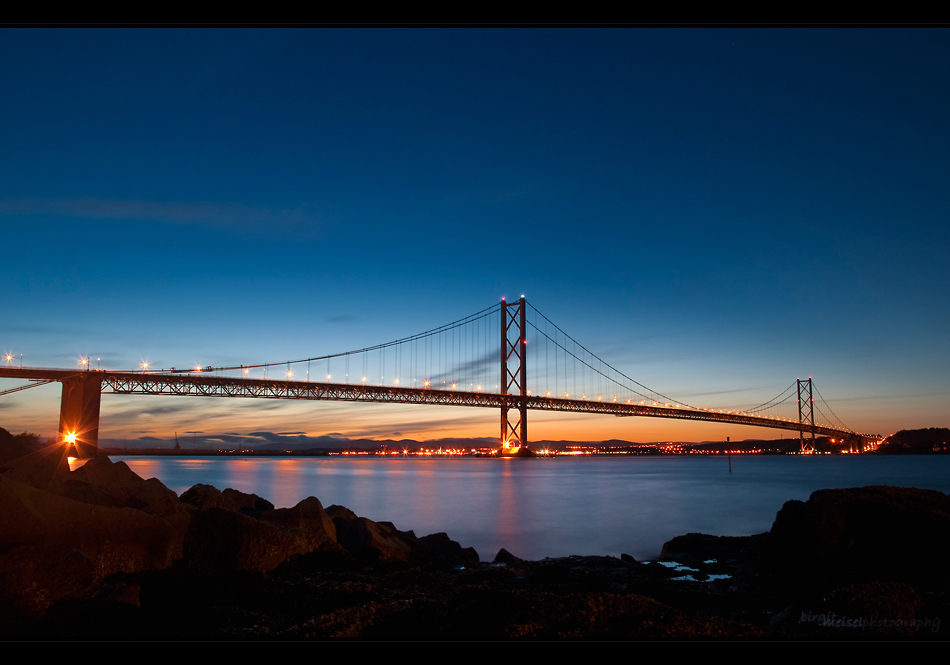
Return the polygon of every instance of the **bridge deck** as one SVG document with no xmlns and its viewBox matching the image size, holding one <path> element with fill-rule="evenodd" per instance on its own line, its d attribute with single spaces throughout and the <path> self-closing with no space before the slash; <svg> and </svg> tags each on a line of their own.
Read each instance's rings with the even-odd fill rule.
<svg viewBox="0 0 950 665">
<path fill-rule="evenodd" d="M 96 370 L 83 371 L 0 367 L 0 377 L 39 380 L 62 380 L 81 375 L 98 375 L 102 380 L 103 392 L 117 394 L 134 394 L 344 401 L 500 408 L 504 406 L 519 408 L 522 397 L 495 393 L 388 386 L 222 377 L 211 374 L 192 373 L 184 374 L 100 371 Z M 607 414 L 621 417 L 630 416 L 653 417 L 728 423 L 803 432 L 812 432 L 810 424 L 739 413 L 726 413 L 710 410 L 608 401 L 527 396 L 524 401 L 527 409 L 535 410 Z M 840 437 L 855 436 L 852 431 L 816 425 L 813 432 L 817 435 Z M 880 438 L 873 435 L 857 434 L 864 438 Z"/>
</svg>

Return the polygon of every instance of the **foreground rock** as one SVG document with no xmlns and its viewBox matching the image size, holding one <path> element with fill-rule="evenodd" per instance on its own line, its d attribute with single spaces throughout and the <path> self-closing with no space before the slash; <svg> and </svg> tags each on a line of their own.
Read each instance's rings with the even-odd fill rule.
<svg viewBox="0 0 950 665">
<path fill-rule="evenodd" d="M 292 508 L 262 511 L 257 519 L 238 511 L 215 507 L 194 512 L 184 545 L 184 564 L 191 568 L 205 572 L 223 572 L 244 571 L 267 572 L 294 557 L 317 551 L 339 551 L 343 549 L 337 542 L 335 526 L 324 511 L 318 499 L 310 496 Z"/>
<path fill-rule="evenodd" d="M 338 540 L 336 526 L 322 506 L 321 502 L 315 497 L 308 497 L 292 508 L 272 509 L 263 511 L 260 515 L 260 519 L 287 529 L 293 529 L 307 535 L 312 541 L 313 549 Z"/>
<path fill-rule="evenodd" d="M 88 504 L 10 481 L 0 481 L 0 545 L 9 550 L 21 546 L 38 546 L 58 549 L 65 555 L 73 551 L 79 552 L 90 560 L 97 577 L 104 577 L 114 573 L 165 568 L 182 555 L 181 531 L 165 519 L 127 508 L 113 508 Z"/>
<path fill-rule="evenodd" d="M 198 484 L 183 493 L 180 498 L 181 503 L 200 510 L 205 510 L 211 508 L 219 508 L 235 512 L 239 512 L 257 518 L 263 511 L 273 510 L 274 506 L 268 501 L 254 494 L 249 494 L 228 488 L 222 491 L 210 485 Z"/>
<path fill-rule="evenodd" d="M 950 539 L 950 496 L 935 491 L 877 486 L 859 488 L 816 491 L 807 502 L 789 501 L 781 508 L 769 533 L 740 538 L 724 538 L 692 533 L 664 544 L 664 556 L 697 568 L 693 576 L 706 579 L 709 573 L 729 572 L 727 600 L 744 599 L 732 616 L 755 616 L 772 630 L 806 638 L 864 639 L 871 638 L 899 638 L 946 639 L 942 619 L 950 616 L 950 573 L 941 555 Z"/>
<path fill-rule="evenodd" d="M 55 484 L 57 478 L 68 472 L 68 464 L 64 447 L 41 441 L 39 437 L 25 432 L 15 436 L 0 427 L 0 474 L 8 479 L 42 489 L 48 489 Z"/>
<path fill-rule="evenodd" d="M 450 539 L 446 533 L 442 532 L 419 538 L 416 546 L 410 558 L 412 562 L 422 564 L 448 566 L 477 566 L 479 562 L 479 556 L 474 548 L 462 548 L 459 543 Z"/>
<path fill-rule="evenodd" d="M 43 448 L 40 455 L 6 455 L 6 474 L 0 476 L 0 635 L 13 634 L 62 603 L 100 602 L 139 604 L 138 585 L 104 581 L 111 576 L 173 569 L 218 574 L 266 573 L 306 556 L 310 565 L 339 565 L 340 561 L 369 563 L 390 560 L 419 563 L 477 563 L 478 555 L 439 533 L 420 538 L 387 522 L 375 523 L 338 506 L 334 513 L 344 526 L 344 545 L 340 545 L 337 525 L 315 497 L 310 497 L 289 508 L 277 509 L 263 498 L 231 489 L 222 490 L 199 484 L 178 497 L 156 479 L 142 480 L 125 463 L 113 463 L 103 455 L 70 472 L 53 453 Z"/>
<path fill-rule="evenodd" d="M 198 485 L 176 498 L 157 481 L 140 479 L 125 465 L 97 459 L 88 469 L 53 477 L 46 490 L 0 476 L 0 636 L 32 639 L 320 639 L 337 636 L 376 639 L 481 639 L 534 638 L 659 639 L 666 638 L 891 639 L 944 637 L 939 618 L 950 616 L 950 581 L 941 567 L 942 544 L 950 540 L 949 497 L 940 493 L 877 487 L 817 492 L 806 502 L 786 502 L 769 533 L 733 539 L 692 533 L 664 545 L 664 562 L 639 563 L 631 557 L 570 557 L 527 562 L 502 549 L 490 565 L 443 533 L 419 537 L 388 522 L 372 522 L 339 505 L 325 509 L 314 496 L 280 510 L 256 495 Z"/>
<path fill-rule="evenodd" d="M 746 560 L 756 554 L 757 549 L 765 539 L 765 534 L 755 536 L 735 537 L 715 536 L 704 534 L 692 533 L 676 537 L 664 544 L 661 554 L 661 559 L 675 560 L 690 565 L 698 565 L 712 559 L 725 563 L 735 563 Z"/>
<path fill-rule="evenodd" d="M 950 497 L 940 492 L 905 488 L 873 486 L 861 488 L 816 491 L 807 502 L 788 501 L 778 513 L 764 554 L 767 571 L 793 585 L 821 586 L 831 580 L 860 582 L 869 580 L 896 581 L 927 584 L 950 581 L 950 573 L 943 556 L 950 539 Z"/>
<path fill-rule="evenodd" d="M 151 515 L 165 516 L 183 513 L 187 511 L 176 494 L 155 478 L 144 480 L 132 471 L 125 462 L 114 463 L 104 455 L 90 460 L 81 467 L 71 473 L 63 474 L 55 490 L 58 494 L 84 503 L 117 508 L 124 507 L 136 509 Z"/>
<path fill-rule="evenodd" d="M 166 568 L 181 557 L 185 523 L 181 521 L 171 521 L 136 510 L 92 505 L 0 478 L 0 617 L 4 626 L 13 626 L 41 615 L 57 600 L 87 594 L 96 581 L 114 574 Z"/>
</svg>

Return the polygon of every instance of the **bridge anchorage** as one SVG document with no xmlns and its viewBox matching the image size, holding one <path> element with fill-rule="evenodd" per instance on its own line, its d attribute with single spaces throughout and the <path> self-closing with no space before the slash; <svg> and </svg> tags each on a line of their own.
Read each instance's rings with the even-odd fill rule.
<svg viewBox="0 0 950 665">
<path fill-rule="evenodd" d="M 695 407 L 675 400 L 644 386 L 590 352 L 522 298 L 499 304 L 440 327 L 388 343 L 345 352 L 290 361 L 218 367 L 199 366 L 189 369 L 153 370 L 144 362 L 139 371 L 92 370 L 87 363 L 82 370 L 0 366 L 0 377 L 25 379 L 31 383 L 2 391 L 1 395 L 56 381 L 63 383 L 58 436 L 63 443 L 76 446 L 80 456 L 90 456 L 97 451 L 101 394 L 199 396 L 342 401 L 498 408 L 501 418 L 498 454 L 513 455 L 528 452 L 528 410 L 592 413 L 705 421 L 798 431 L 802 453 L 815 452 L 815 436 L 825 436 L 863 448 L 881 437 L 858 433 L 842 424 L 811 380 L 797 380 L 775 398 L 750 409 L 738 411 Z M 311 381 L 313 366 L 326 371 L 325 380 Z M 285 372 L 285 379 L 268 378 L 267 373 Z M 532 349 L 532 364 L 528 363 L 528 349 Z M 294 380 L 295 371 L 307 379 Z"/>
</svg>

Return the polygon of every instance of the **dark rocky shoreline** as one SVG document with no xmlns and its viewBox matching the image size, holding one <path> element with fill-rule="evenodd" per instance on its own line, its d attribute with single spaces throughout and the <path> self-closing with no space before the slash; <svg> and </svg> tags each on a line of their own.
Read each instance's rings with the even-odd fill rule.
<svg viewBox="0 0 950 665">
<path fill-rule="evenodd" d="M 526 562 L 503 550 L 489 564 L 442 533 L 420 537 L 386 522 L 374 522 L 311 497 L 290 508 L 277 509 L 262 497 L 198 485 L 178 497 L 155 479 L 142 480 L 125 465 L 101 456 L 70 473 L 56 451 L 5 451 L 0 460 L 0 636 L 6 639 L 227 639 L 303 639 L 350 638 L 399 640 L 490 639 L 945 639 L 941 621 L 950 606 L 950 577 L 940 555 L 950 536 L 950 497 L 939 492 L 885 487 L 816 491 L 807 502 L 787 501 L 769 533 L 739 538 L 689 534 L 666 542 L 660 562 L 640 563 L 629 557 L 571 557 Z"/>
</svg>

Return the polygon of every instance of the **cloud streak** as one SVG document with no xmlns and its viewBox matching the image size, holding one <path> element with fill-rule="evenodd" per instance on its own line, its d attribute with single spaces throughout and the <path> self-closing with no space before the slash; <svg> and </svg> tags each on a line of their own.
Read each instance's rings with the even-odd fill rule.
<svg viewBox="0 0 950 665">
<path fill-rule="evenodd" d="M 180 202 L 84 198 L 80 199 L 12 199 L 0 200 L 0 216 L 22 216 L 45 215 L 102 219 L 142 220 L 179 224 L 197 224 L 252 229 L 264 224 L 271 231 L 278 227 L 287 230 L 312 228 L 318 220 L 305 213 L 302 207 L 278 211 L 236 203 L 200 202 Z"/>
</svg>

